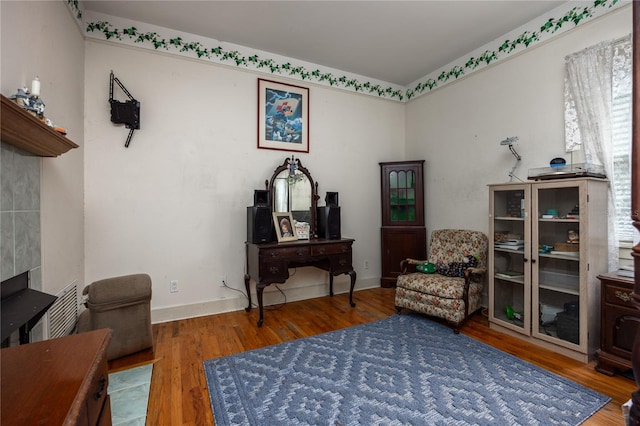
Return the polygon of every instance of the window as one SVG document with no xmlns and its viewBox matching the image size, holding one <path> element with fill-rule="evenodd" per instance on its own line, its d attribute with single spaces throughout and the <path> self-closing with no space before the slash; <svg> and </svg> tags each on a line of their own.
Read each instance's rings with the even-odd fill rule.
<svg viewBox="0 0 640 426">
<path fill-rule="evenodd" d="M 632 49 L 631 36 L 611 42 L 604 42 L 568 56 L 565 78 L 565 140 L 567 151 L 572 151 L 581 147 L 586 162 L 603 165 L 608 178 L 611 182 L 611 189 L 609 210 L 615 210 L 614 216 L 609 218 L 609 227 L 612 231 L 615 226 L 614 242 L 632 242 L 636 231 L 631 224 L 631 176 L 632 96 Z"/>
<path fill-rule="evenodd" d="M 618 240 L 631 242 L 635 234 L 635 229 L 631 223 L 631 152 L 632 130 L 632 66 L 631 53 L 624 50 L 632 48 L 630 43 L 620 42 L 614 44 L 612 83 L 611 139 L 612 145 L 613 176 L 616 205 L 616 226 Z"/>
</svg>

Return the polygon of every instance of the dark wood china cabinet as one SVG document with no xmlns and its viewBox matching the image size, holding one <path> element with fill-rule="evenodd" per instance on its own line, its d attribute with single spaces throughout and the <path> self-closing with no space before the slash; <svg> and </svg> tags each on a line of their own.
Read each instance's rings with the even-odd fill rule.
<svg viewBox="0 0 640 426">
<path fill-rule="evenodd" d="M 424 177 L 423 172 L 424 160 L 411 161 L 387 162 L 380 163 L 381 171 L 382 224 L 381 231 L 381 262 L 382 268 L 381 287 L 395 287 L 397 276 L 401 273 L 400 262 L 407 258 L 426 259 L 426 233 L 424 211 Z"/>
</svg>

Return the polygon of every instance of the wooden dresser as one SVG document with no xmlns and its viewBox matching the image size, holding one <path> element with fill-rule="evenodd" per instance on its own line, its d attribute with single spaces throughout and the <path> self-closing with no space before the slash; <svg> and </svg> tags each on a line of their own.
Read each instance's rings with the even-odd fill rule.
<svg viewBox="0 0 640 426">
<path fill-rule="evenodd" d="M 631 356 L 634 340 L 640 321 L 640 312 L 631 304 L 631 297 L 634 283 L 632 279 L 619 276 L 615 273 L 609 273 L 598 276 L 601 282 L 601 330 L 600 349 L 595 352 L 597 361 L 596 370 L 607 375 L 613 375 L 616 370 L 623 372 L 632 369 Z"/>
<path fill-rule="evenodd" d="M 111 425 L 111 412 L 108 392 L 108 368 L 106 354 L 107 347 L 111 337 L 111 332 L 108 328 L 84 333 L 71 335 L 66 337 L 12 347 L 0 350 L 1 370 L 1 418 L 3 426 L 35 424 L 42 425 Z"/>
</svg>

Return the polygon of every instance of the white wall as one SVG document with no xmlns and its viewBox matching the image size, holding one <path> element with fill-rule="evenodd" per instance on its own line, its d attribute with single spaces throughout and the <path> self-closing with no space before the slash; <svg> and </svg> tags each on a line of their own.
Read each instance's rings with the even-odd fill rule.
<svg viewBox="0 0 640 426">
<path fill-rule="evenodd" d="M 529 168 L 547 167 L 553 157 L 564 157 L 569 164 L 571 156 L 564 151 L 563 91 L 564 87 L 564 56 L 605 40 L 614 39 L 628 34 L 632 31 L 631 9 L 629 5 L 570 31 L 524 53 L 492 66 L 408 103 L 406 111 L 407 159 L 426 159 L 426 223 L 428 232 L 438 228 L 457 227 L 488 231 L 488 184 L 509 181 L 508 173 L 515 162 L 514 156 L 499 142 L 510 136 L 517 136 L 521 139 L 515 147 L 523 159 L 514 174 L 526 181 Z"/>
<path fill-rule="evenodd" d="M 85 148 L 86 236 L 86 283 L 106 277 L 137 272 L 150 273 L 153 283 L 152 316 L 157 321 L 243 308 L 247 302 L 240 294 L 220 287 L 218 282 L 225 276 L 230 286 L 244 290 L 246 222 L 246 206 L 252 205 L 254 189 L 264 189 L 264 182 L 291 152 L 257 149 L 257 74 L 232 68 L 141 49 L 86 40 Z M 338 191 L 342 210 L 342 235 L 354 238 L 354 266 L 358 275 L 356 289 L 379 285 L 379 237 L 380 213 L 379 162 L 404 158 L 404 104 L 310 84 L 310 154 L 296 154 L 318 183 L 321 201 L 327 191 Z M 109 121 L 108 86 L 110 69 L 141 103 L 141 129 L 135 132 L 129 148 L 123 148 L 128 130 Z M 328 275 L 313 268 L 300 268 L 283 287 L 289 300 L 327 294 Z M 338 292 L 347 290 L 348 276 L 340 276 L 336 282 Z M 281 303 L 282 297 L 276 293 L 265 297 L 265 303 Z M 169 293 L 170 280 L 179 280 L 179 293 Z M 115 99 L 126 100 L 125 94 L 116 88 Z M 365 260 L 369 261 L 371 269 L 362 269 Z"/>
<path fill-rule="evenodd" d="M 19 87 L 31 87 L 31 81 L 37 74 L 41 81 L 41 96 L 46 106 L 45 113 L 56 125 L 66 129 L 68 138 L 81 146 L 59 157 L 42 159 L 41 181 L 42 285 L 44 291 L 54 294 L 75 281 L 81 289 L 84 285 L 83 189 L 83 152 L 84 40 L 69 9 L 64 2 L 37 1 L 24 2 L 12 1 L 0 1 L 2 47 L 1 52 L 1 93 L 8 97 L 15 93 Z"/>
</svg>

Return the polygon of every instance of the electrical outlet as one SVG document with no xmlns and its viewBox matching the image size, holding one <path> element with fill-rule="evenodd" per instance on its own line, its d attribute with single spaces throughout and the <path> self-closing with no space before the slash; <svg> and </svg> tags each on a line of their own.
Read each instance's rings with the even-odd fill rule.
<svg viewBox="0 0 640 426">
<path fill-rule="evenodd" d="M 364 266 L 364 269 L 369 269 L 369 262 L 370 261 L 366 260 L 364 262 L 363 268 Z"/>
<path fill-rule="evenodd" d="M 170 291 L 171 293 L 175 293 L 179 291 L 178 286 L 178 281 L 176 280 L 171 280 L 170 283 Z"/>
<path fill-rule="evenodd" d="M 227 281 L 227 277 L 228 276 L 224 275 L 220 277 L 219 282 L 219 286 L 222 287 L 227 287 L 228 285 Z"/>
</svg>

